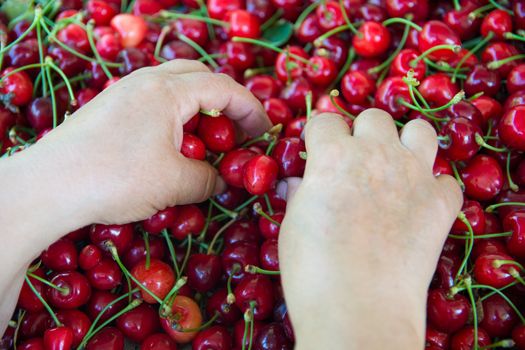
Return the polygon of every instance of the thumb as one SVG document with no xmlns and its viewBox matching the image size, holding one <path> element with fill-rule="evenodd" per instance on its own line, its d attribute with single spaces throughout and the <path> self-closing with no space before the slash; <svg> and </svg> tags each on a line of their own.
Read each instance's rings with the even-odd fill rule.
<svg viewBox="0 0 525 350">
<path fill-rule="evenodd" d="M 207 162 L 188 158 L 178 153 L 173 174 L 175 174 L 172 185 L 174 190 L 173 194 L 176 205 L 196 203 L 201 202 L 209 198 L 212 194 L 222 192 L 225 186 L 224 182 L 218 176 L 218 171 Z"/>
</svg>

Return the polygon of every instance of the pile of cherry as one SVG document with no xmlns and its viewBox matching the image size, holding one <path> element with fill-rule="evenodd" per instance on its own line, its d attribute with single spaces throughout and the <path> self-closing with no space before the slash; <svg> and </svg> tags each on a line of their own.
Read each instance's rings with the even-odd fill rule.
<svg viewBox="0 0 525 350">
<path fill-rule="evenodd" d="M 0 147 L 3 158 L 24 150 L 115 81 L 134 70 L 177 58 L 198 59 L 215 71 L 229 74 L 253 92 L 262 102 L 275 127 L 258 138 L 236 145 L 234 124 L 217 110 L 202 111 L 184 126 L 183 155 L 212 162 L 228 185 L 228 190 L 204 203 L 164 209 L 143 222 L 107 226 L 96 224 L 71 233 L 52 245 L 28 268 L 16 311 L 0 343 L 0 349 L 123 349 L 126 343 L 135 343 L 142 349 L 178 349 L 190 343 L 193 349 L 292 349 L 294 338 L 279 279 L 278 238 L 287 203 L 275 192 L 276 181 L 289 176 L 302 176 L 307 156 L 301 132 L 308 119 L 325 110 L 342 114 L 350 125 L 357 114 L 370 106 L 384 109 L 394 117 L 399 127 L 415 117 L 430 121 L 439 134 L 440 148 L 433 173 L 454 175 L 465 193 L 465 203 L 447 239 L 429 291 L 426 349 L 455 350 L 502 348 L 525 349 L 525 186 L 525 87 L 525 0 L 466 0 L 444 1 L 412 0 L 334 0 L 314 1 L 286 0 L 112 0 L 36 0 L 23 7 L 19 1 L 6 0 L 0 15 Z"/>
</svg>

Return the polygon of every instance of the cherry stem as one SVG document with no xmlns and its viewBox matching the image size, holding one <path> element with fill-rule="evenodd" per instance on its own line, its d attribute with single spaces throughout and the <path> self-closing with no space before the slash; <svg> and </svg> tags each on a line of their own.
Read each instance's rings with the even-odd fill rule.
<svg viewBox="0 0 525 350">
<path fill-rule="evenodd" d="M 312 109 L 312 91 L 310 90 L 306 93 L 305 97 L 306 111 L 306 118 L 307 122 L 311 119 Z"/>
<path fill-rule="evenodd" d="M 457 11 L 461 10 L 461 6 L 459 0 L 453 0 L 454 9 Z"/>
<path fill-rule="evenodd" d="M 217 117 L 221 115 L 221 110 L 217 109 L 212 109 L 208 110 L 204 109 L 200 109 L 199 113 L 212 117 Z"/>
<path fill-rule="evenodd" d="M 246 265 L 244 270 L 248 273 L 253 274 L 273 275 L 280 275 L 280 271 L 275 271 L 263 269 L 258 267 L 254 265 Z"/>
<path fill-rule="evenodd" d="M 514 13 L 510 10 L 505 7 L 501 4 L 494 0 L 489 0 L 489 3 L 493 5 L 494 5 L 494 7 L 504 11 L 511 15 L 512 16 L 514 16 Z M 502 3 L 506 5 L 509 5 L 508 1 L 504 0 L 505 1 L 499 1 Z"/>
<path fill-rule="evenodd" d="M 475 100 L 480 97 L 484 95 L 484 92 L 482 91 L 479 92 L 467 98 L 468 101 L 472 101 Z"/>
<path fill-rule="evenodd" d="M 494 35 L 493 32 L 489 32 L 486 37 L 482 39 L 479 43 L 470 50 L 463 56 L 455 67 L 451 79 L 454 84 L 462 66 L 467 60 L 469 58 L 482 48 L 482 47 L 492 39 Z"/>
<path fill-rule="evenodd" d="M 149 235 L 148 233 L 144 231 L 143 234 L 143 240 L 145 245 L 146 255 L 146 269 L 149 269 L 150 267 L 150 259 L 151 261 L 150 254 L 150 248 L 149 239 Z"/>
<path fill-rule="evenodd" d="M 408 76 L 403 78 L 403 79 L 408 86 L 409 90 L 409 94 L 414 104 L 423 115 L 432 120 L 436 122 L 441 122 L 446 120 L 446 118 L 439 118 L 434 116 L 430 113 L 425 110 L 431 109 L 429 105 L 422 95 L 421 95 L 417 89 L 414 89 L 414 85 L 415 87 L 417 82 L 418 85 L 420 83 L 414 80 L 410 75 L 411 71 L 409 71 Z M 416 99 L 416 94 L 422 102 L 424 104 L 425 108 L 421 106 L 417 98 Z"/>
<path fill-rule="evenodd" d="M 39 60 L 41 64 L 45 63 L 44 62 L 44 51 L 42 41 L 42 37 L 40 20 L 39 19 L 36 23 L 36 27 L 37 41 L 39 53 Z M 46 71 L 45 70 L 43 65 L 42 64 L 40 68 L 40 73 L 42 77 L 42 94 L 45 96 L 47 93 L 47 82 L 45 78 Z"/>
<path fill-rule="evenodd" d="M 56 101 L 55 96 L 55 92 L 53 88 L 53 83 L 49 66 L 47 64 L 45 68 L 46 73 L 46 77 L 50 88 L 50 95 L 52 106 L 53 124 L 53 128 L 56 128 L 58 124 L 57 109 Z"/>
<path fill-rule="evenodd" d="M 504 38 L 507 39 L 512 40 L 525 41 L 525 37 L 511 32 L 504 33 Z"/>
<path fill-rule="evenodd" d="M 497 348 L 510 348 L 514 347 L 515 343 L 512 339 L 504 339 L 489 345 L 478 348 L 481 350 Z"/>
<path fill-rule="evenodd" d="M 254 211 L 259 215 L 263 217 L 272 223 L 278 226 L 281 226 L 281 224 L 273 219 L 268 214 L 264 212 L 260 203 L 255 203 L 253 207 Z"/>
<path fill-rule="evenodd" d="M 481 17 L 481 15 L 483 12 L 491 10 L 495 8 L 496 7 L 492 4 L 487 4 L 487 5 L 480 7 L 475 10 L 471 11 L 468 15 L 469 19 L 473 20 L 479 17 Z"/>
<path fill-rule="evenodd" d="M 236 220 L 236 218 L 234 218 L 230 220 L 230 221 L 220 228 L 214 236 L 208 247 L 207 254 L 209 255 L 213 253 L 213 248 L 217 240 L 227 228 L 231 226 Z"/>
<path fill-rule="evenodd" d="M 233 210 L 236 212 L 238 212 L 250 205 L 253 202 L 259 198 L 259 196 L 258 195 L 254 195 L 245 202 L 240 205 L 236 208 Z"/>
<path fill-rule="evenodd" d="M 67 288 L 63 288 L 56 285 L 41 277 L 30 272 L 27 272 L 27 275 L 32 278 L 39 281 L 44 284 L 58 291 L 62 294 L 65 294 L 69 292 L 69 289 Z"/>
<path fill-rule="evenodd" d="M 31 282 L 27 274 L 24 277 L 24 278 L 27 284 L 31 290 L 43 305 L 46 309 L 57 326 L 62 326 L 62 324 L 58 319 L 56 315 L 52 309 L 49 305 L 36 289 L 32 283 Z"/>
<path fill-rule="evenodd" d="M 432 113 L 444 110 L 455 104 L 456 104 L 461 101 L 464 97 L 466 93 L 462 90 L 456 94 L 452 99 L 445 104 L 441 106 L 434 108 L 419 108 L 402 99 L 401 98 L 399 102 L 407 107 L 421 112 Z"/>
<path fill-rule="evenodd" d="M 343 0 L 339 0 L 339 6 L 344 20 L 348 27 L 351 28 L 353 27 L 355 30 L 355 28 L 351 22 L 349 17 L 348 16 Z M 358 32 L 357 32 L 356 36 L 357 35 L 360 37 L 362 37 L 362 33 Z"/>
<path fill-rule="evenodd" d="M 457 45 L 452 45 L 444 44 L 442 45 L 437 45 L 430 48 L 425 51 L 417 57 L 411 61 L 410 60 L 410 65 L 413 69 L 414 68 L 416 67 L 418 62 L 423 59 L 425 58 L 432 53 L 439 50 L 449 50 L 454 52 L 455 53 L 459 53 L 460 49 L 461 51 L 461 46 Z"/>
<path fill-rule="evenodd" d="M 399 53 L 404 47 L 410 31 L 410 26 L 406 24 L 400 41 L 394 52 L 382 63 L 377 66 L 372 68 L 367 71 L 372 74 L 378 73 L 389 67 L 391 63 Z"/>
<path fill-rule="evenodd" d="M 178 267 L 176 255 L 174 247 L 170 237 L 169 236 L 167 229 L 163 229 L 165 230 L 162 230 L 162 234 L 164 237 L 168 247 L 174 268 L 176 272 L 177 276 L 179 279 L 181 274 Z"/>
<path fill-rule="evenodd" d="M 38 22 L 40 22 L 41 19 L 43 15 L 42 9 L 38 6 L 35 9 L 34 13 L 34 17 L 32 22 L 30 25 L 24 32 L 8 45 L 4 47 L 0 51 L 0 55 L 3 55 L 8 51 L 15 45 L 22 41 L 36 26 Z"/>
<path fill-rule="evenodd" d="M 192 240 L 192 234 L 188 235 L 186 242 L 186 250 L 185 254 L 181 267 L 180 271 L 182 275 L 186 267 L 188 261 L 191 254 Z"/>
<path fill-rule="evenodd" d="M 474 235 L 472 227 L 464 212 L 461 211 L 458 215 L 458 219 L 466 225 L 468 230 L 469 238 L 468 246 L 467 247 L 465 256 L 455 277 L 455 283 L 463 273 L 466 267 L 466 266 L 471 254 L 474 242 Z"/>
<path fill-rule="evenodd" d="M 460 187 L 463 193 L 465 190 L 465 186 L 460 176 L 456 166 L 455 162 L 450 162 L 454 175 L 454 176 Z"/>
<path fill-rule="evenodd" d="M 49 67 L 55 71 L 62 79 L 65 85 L 68 92 L 70 98 L 70 102 L 72 106 L 76 106 L 77 102 L 72 88 L 68 78 L 65 74 L 53 61 L 51 57 L 46 57 L 45 61 L 48 67 Z"/>
<path fill-rule="evenodd" d="M 512 231 L 508 231 L 506 232 L 496 233 L 480 235 L 476 235 L 472 238 L 475 239 L 485 239 L 503 237 L 508 237 L 512 235 L 513 233 Z M 449 234 L 448 237 L 456 239 L 470 239 L 470 237 L 469 237 L 458 235 Z"/>
<path fill-rule="evenodd" d="M 475 139 L 477 144 L 481 147 L 482 147 L 486 148 L 494 152 L 501 153 L 510 151 L 508 149 L 504 147 L 502 148 L 498 148 L 493 146 L 489 144 L 484 140 L 483 136 L 479 134 L 475 134 Z"/>
<path fill-rule="evenodd" d="M 308 16 L 311 13 L 318 7 L 320 3 L 316 1 L 317 2 L 313 2 L 303 10 L 303 11 L 297 18 L 294 24 L 294 30 L 297 32 L 304 21 Z"/>
<path fill-rule="evenodd" d="M 273 25 L 279 20 L 283 13 L 283 11 L 282 9 L 278 9 L 267 21 L 263 23 L 260 27 L 261 32 L 263 32 L 269 28 Z"/>
<path fill-rule="evenodd" d="M 253 339 L 254 323 L 253 315 L 255 306 L 255 301 L 250 301 L 249 308 L 244 314 L 245 329 L 244 332 L 242 343 L 242 350 L 246 350 L 245 349 L 246 338 L 248 330 L 248 326 L 249 324 L 250 336 L 249 341 L 248 350 L 251 350 L 252 346 Z"/>
<path fill-rule="evenodd" d="M 211 198 L 210 199 L 211 204 L 221 211 L 224 214 L 228 216 L 233 219 L 235 219 L 237 218 L 239 214 L 224 207 Z"/>
<path fill-rule="evenodd" d="M 336 78 L 330 85 L 328 89 L 328 90 L 332 90 L 339 82 L 346 73 L 350 67 L 354 60 L 356 55 L 353 47 L 349 50 L 347 57 L 347 58 L 343 66 L 338 74 Z"/>
<path fill-rule="evenodd" d="M 409 26 L 413 28 L 418 31 L 422 31 L 422 27 L 418 25 L 409 19 L 405 18 L 398 17 L 394 17 L 386 20 L 382 22 L 383 26 L 388 26 L 394 24 L 404 24 Z"/>
<path fill-rule="evenodd" d="M 235 303 L 235 296 L 233 292 L 232 293 L 231 283 L 234 275 L 241 271 L 241 267 L 239 264 L 235 264 L 232 268 L 232 270 L 228 277 L 227 284 L 227 303 L 230 305 L 234 303 Z"/>
<path fill-rule="evenodd" d="M 329 94 L 330 100 L 333 106 L 342 114 L 346 116 L 352 120 L 355 120 L 356 117 L 347 111 L 338 104 L 336 99 L 334 99 L 340 95 L 339 91 L 335 89 L 332 89 Z"/>
<path fill-rule="evenodd" d="M 265 193 L 264 196 L 265 202 L 268 208 L 269 213 L 270 215 L 274 215 L 274 211 L 272 205 L 271 206 L 271 201 L 267 193 Z"/>
<path fill-rule="evenodd" d="M 348 30 L 352 31 L 353 34 L 358 36 L 362 36 L 363 34 L 358 31 L 352 23 L 348 23 L 350 24 L 345 24 L 332 29 L 326 32 L 318 37 L 314 40 L 314 46 L 318 47 L 322 45 L 324 40 L 332 36 L 345 31 Z"/>
<path fill-rule="evenodd" d="M 220 67 L 219 66 L 215 60 L 197 43 L 193 40 L 185 35 L 181 33 L 180 33 L 176 36 L 180 39 L 179 40 L 187 44 L 200 54 L 202 58 L 208 62 L 214 69 L 218 69 Z"/>
<path fill-rule="evenodd" d="M 511 155 L 511 151 L 508 151 L 506 159 L 506 173 L 509 186 L 509 187 L 512 191 L 516 192 L 519 190 L 519 186 L 515 184 L 512 178 L 510 170 Z"/>
<path fill-rule="evenodd" d="M 505 64 L 506 64 L 513 61 L 518 60 L 525 58 L 525 54 L 518 54 L 504 59 L 493 61 L 487 64 L 487 68 L 494 70 L 499 68 Z"/>
<path fill-rule="evenodd" d="M 157 61 L 161 62 L 165 62 L 168 61 L 164 58 L 160 56 L 160 51 L 165 38 L 171 28 L 167 24 L 167 26 L 162 27 L 154 49 L 154 57 Z"/>
<path fill-rule="evenodd" d="M 268 67 L 264 67 L 252 68 L 246 69 L 243 75 L 245 79 L 248 79 L 256 75 L 262 74 L 271 73 L 273 72 L 275 68 L 272 66 Z"/>
<path fill-rule="evenodd" d="M 199 242 L 203 242 L 205 238 L 209 225 L 209 224 L 211 221 L 211 216 L 213 207 L 213 203 L 209 202 L 208 205 L 207 217 L 206 218 L 205 225 L 200 233 L 197 237 L 197 241 Z"/>
<path fill-rule="evenodd" d="M 268 42 L 263 41 L 255 39 L 240 37 L 236 36 L 230 39 L 233 42 L 239 42 L 251 44 L 262 47 L 281 53 L 285 54 L 290 57 L 307 65 L 311 65 L 311 62 L 307 59 L 298 55 L 291 53 L 286 49 L 280 48 Z"/>
<path fill-rule="evenodd" d="M 164 18 L 173 19 L 184 19 L 195 20 L 223 27 L 228 27 L 229 23 L 228 22 L 215 19 L 207 17 L 197 16 L 199 15 L 186 14 L 171 12 L 164 10 L 160 12 L 160 17 Z"/>
<path fill-rule="evenodd" d="M 477 307 L 475 299 L 472 290 L 472 281 L 470 277 L 466 277 L 464 281 L 466 288 L 472 307 L 473 322 L 474 334 L 474 350 L 478 350 L 479 349 L 478 340 L 478 322 Z"/>
<path fill-rule="evenodd" d="M 170 291 L 166 296 L 162 302 L 159 308 L 159 316 L 164 317 L 170 316 L 172 312 L 171 309 L 173 302 L 178 293 L 177 292 L 185 285 L 187 281 L 187 277 L 183 276 L 185 277 L 178 278 L 176 283 L 174 285 Z"/>
<path fill-rule="evenodd" d="M 93 28 L 94 24 L 93 20 L 90 20 L 87 25 L 88 26 L 82 26 L 85 28 L 90 46 L 94 55 L 101 67 L 101 68 L 107 77 L 108 79 L 112 79 L 113 77 L 112 73 L 111 73 L 106 65 L 106 64 L 100 55 L 96 47 L 93 36 Z"/>
<path fill-rule="evenodd" d="M 199 5 L 200 10 L 203 13 L 204 17 L 210 17 L 209 14 L 207 7 L 204 1 L 202 0 L 197 0 L 197 4 Z M 215 40 L 216 36 L 215 30 L 212 24 L 210 23 L 206 23 L 208 31 L 210 38 L 212 41 Z"/>
<path fill-rule="evenodd" d="M 13 336 L 13 347 L 14 349 L 18 349 L 17 343 L 18 339 L 19 330 L 23 320 L 26 314 L 26 311 L 24 310 L 19 310 L 19 311 L 16 324 L 15 329 Z"/>
<path fill-rule="evenodd" d="M 498 289 L 494 287 L 487 285 L 476 284 L 471 286 L 471 288 L 476 289 L 488 289 L 492 291 L 492 293 L 488 294 L 481 298 L 480 297 L 480 301 L 483 301 L 489 297 L 495 294 L 497 294 L 503 298 L 516 313 L 520 319 L 523 324 L 525 324 L 525 318 L 523 315 L 510 299 L 502 292 L 503 288 L 502 289 Z M 510 284 L 504 287 L 504 290 L 512 285 L 513 286 L 518 283 L 515 281 Z"/>
<path fill-rule="evenodd" d="M 525 203 L 523 202 L 501 202 L 503 203 L 499 203 L 488 206 L 485 209 L 486 212 L 491 213 L 496 209 L 505 206 L 525 206 Z"/>
</svg>

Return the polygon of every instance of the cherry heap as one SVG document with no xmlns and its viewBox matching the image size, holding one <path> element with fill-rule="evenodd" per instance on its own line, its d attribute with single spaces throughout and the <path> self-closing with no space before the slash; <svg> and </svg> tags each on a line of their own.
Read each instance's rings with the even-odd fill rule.
<svg viewBox="0 0 525 350">
<path fill-rule="evenodd" d="M 190 343 L 193 350 L 216 349 L 256 350 L 293 349 L 294 337 L 280 285 L 278 251 L 279 230 L 287 204 L 274 190 L 278 179 L 303 175 L 307 154 L 301 135 L 305 123 L 319 112 L 339 112 L 350 125 L 358 113 L 372 106 L 390 112 L 399 127 L 416 117 L 429 121 L 439 134 L 440 147 L 433 173 L 454 175 L 466 195 L 464 205 L 445 243 L 428 296 L 427 350 L 460 350 L 502 348 L 525 349 L 525 186 L 525 64 L 525 0 L 492 1 L 364 0 L 315 1 L 283 0 L 91 0 L 35 0 L 25 7 L 17 1 L 5 0 L 0 17 L 0 149 L 3 158 L 28 148 L 112 83 L 135 70 L 179 58 L 199 60 L 244 84 L 262 103 L 275 126 L 259 138 L 236 144 L 234 124 L 218 110 L 201 111 L 184 126 L 183 155 L 213 163 L 228 185 L 228 190 L 204 203 L 166 208 L 145 221 L 120 225 L 94 225 L 74 231 L 53 244 L 28 268 L 14 315 L 0 343 L 1 349 L 124 349 L 125 339 L 140 345 L 140 349 L 173 350 Z"/>
</svg>

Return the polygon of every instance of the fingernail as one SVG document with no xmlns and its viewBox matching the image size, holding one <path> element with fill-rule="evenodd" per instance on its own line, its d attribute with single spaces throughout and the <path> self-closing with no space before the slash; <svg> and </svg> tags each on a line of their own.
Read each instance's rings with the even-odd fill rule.
<svg viewBox="0 0 525 350">
<path fill-rule="evenodd" d="M 222 193 L 226 190 L 227 186 L 227 185 L 221 176 L 217 176 L 215 187 L 213 194 L 214 195 L 218 195 Z"/>
</svg>

